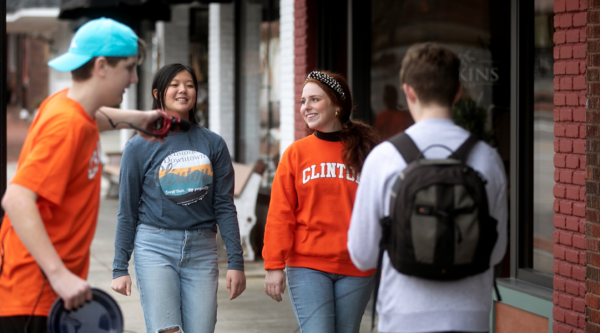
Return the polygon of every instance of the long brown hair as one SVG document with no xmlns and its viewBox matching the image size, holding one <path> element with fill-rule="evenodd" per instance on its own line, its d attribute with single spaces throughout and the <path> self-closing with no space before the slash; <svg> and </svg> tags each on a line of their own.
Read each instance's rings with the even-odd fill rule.
<svg viewBox="0 0 600 333">
<path fill-rule="evenodd" d="M 340 75 L 326 71 L 319 71 L 328 75 L 337 81 L 343 89 L 345 94 L 345 100 L 335 91 L 327 85 L 313 78 L 306 80 L 305 85 L 310 82 L 317 84 L 327 95 L 330 99 L 335 107 L 340 107 L 337 117 L 342 126 L 340 137 L 344 148 L 340 154 L 347 170 L 352 169 L 360 173 L 365 160 L 370 151 L 381 141 L 376 132 L 367 124 L 360 121 L 350 119 L 354 106 L 349 86 L 344 77 Z M 306 124 L 308 134 L 312 134 L 314 130 L 309 128 Z"/>
</svg>

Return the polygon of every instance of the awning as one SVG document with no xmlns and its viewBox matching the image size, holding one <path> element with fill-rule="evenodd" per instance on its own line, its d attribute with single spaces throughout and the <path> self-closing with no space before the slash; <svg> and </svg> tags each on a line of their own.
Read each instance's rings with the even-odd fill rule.
<svg viewBox="0 0 600 333">
<path fill-rule="evenodd" d="M 60 0 L 6 0 L 6 33 L 44 33 L 54 31 L 60 24 L 58 19 Z"/>
<path fill-rule="evenodd" d="M 181 4 L 194 2 L 194 0 L 61 0 L 59 19 L 78 19 L 84 17 L 91 19 L 102 17 L 109 17 L 126 21 L 147 19 L 152 20 L 170 21 L 170 5 L 175 4 Z M 229 3 L 233 0 L 196 0 L 197 2 L 205 4 L 212 3 Z"/>
<path fill-rule="evenodd" d="M 156 21 L 157 20 L 169 21 L 171 15 L 170 7 L 167 2 L 160 0 L 61 0 L 59 19 L 64 19 L 75 20 L 84 17 L 91 19 L 103 17 L 108 17 L 122 21 L 138 21 L 144 19 Z"/>
<path fill-rule="evenodd" d="M 6 16 L 6 33 L 41 33 L 54 31 L 60 24 L 58 19 L 59 9 L 58 8 L 36 8 L 17 10 L 16 12 L 8 13 Z"/>
</svg>

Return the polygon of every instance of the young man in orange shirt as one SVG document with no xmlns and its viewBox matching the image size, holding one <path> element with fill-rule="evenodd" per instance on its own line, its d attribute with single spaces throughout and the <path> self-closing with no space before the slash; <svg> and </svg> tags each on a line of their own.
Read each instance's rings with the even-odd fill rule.
<svg viewBox="0 0 600 333">
<path fill-rule="evenodd" d="M 97 111 L 106 105 L 121 104 L 124 90 L 138 80 L 135 67 L 144 57 L 143 45 L 131 29 L 113 20 L 103 18 L 88 22 L 79 29 L 73 38 L 68 52 L 48 63 L 58 71 L 72 71 L 72 86 L 49 97 L 40 106 L 38 115 L 31 126 L 20 156 L 17 171 L 2 200 L 2 206 L 6 213 L 0 229 L 0 243 L 3 256 L 0 266 L 0 332 L 45 332 L 48 313 L 56 297 L 61 297 L 67 310 L 77 308 L 93 298 L 90 287 L 86 280 L 89 264 L 90 247 L 95 230 L 98 215 L 101 173 L 99 130 L 113 129 L 108 117 L 114 122 L 125 122 L 148 130 L 159 116 L 157 112 L 149 112 L 103 109 L 104 115 L 96 116 Z"/>
</svg>

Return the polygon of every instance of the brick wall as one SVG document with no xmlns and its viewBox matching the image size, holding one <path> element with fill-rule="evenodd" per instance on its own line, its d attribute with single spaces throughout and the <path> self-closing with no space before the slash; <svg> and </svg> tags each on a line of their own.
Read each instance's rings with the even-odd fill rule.
<svg viewBox="0 0 600 333">
<path fill-rule="evenodd" d="M 47 41 L 37 38 L 29 38 L 29 48 L 30 52 L 29 69 L 29 76 L 30 80 L 27 92 L 27 98 L 28 100 L 25 105 L 32 111 L 39 106 L 44 99 L 48 96 L 49 79 L 47 62 L 48 62 L 49 45 Z"/>
<path fill-rule="evenodd" d="M 586 213 L 585 208 L 586 188 L 585 172 L 586 162 L 586 112 L 585 108 L 586 100 L 586 0 L 554 0 L 554 26 L 556 30 L 554 36 L 554 75 L 554 106 L 555 135 L 554 148 L 555 152 L 554 161 L 555 170 L 554 205 L 555 214 L 553 222 L 556 229 L 554 233 L 554 288 L 553 331 L 579 333 L 585 329 L 586 254 L 585 249 Z"/>
<path fill-rule="evenodd" d="M 295 103 L 294 112 L 295 121 L 294 128 L 296 141 L 306 136 L 305 123 L 299 112 L 301 105 L 301 99 L 303 84 L 307 75 L 316 68 L 316 28 L 317 24 L 316 15 L 316 0 L 296 0 L 294 6 L 294 53 L 295 57 L 294 62 L 294 69 Z"/>
<path fill-rule="evenodd" d="M 16 58 L 13 64 L 8 63 L 6 68 L 10 71 L 7 77 L 7 81 L 8 85 L 12 91 L 11 101 L 31 112 L 35 110 L 48 95 L 49 81 L 49 68 L 47 65 L 49 58 L 49 44 L 46 40 L 24 34 L 14 34 L 12 37 L 14 42 L 7 45 L 15 58 L 21 57 L 22 67 L 18 68 Z M 24 66 L 27 68 L 27 76 L 28 80 L 23 80 L 22 71 Z M 10 65 L 14 65 L 13 69 Z"/>
<path fill-rule="evenodd" d="M 600 245 L 599 241 L 600 235 L 600 171 L 599 164 L 600 142 L 600 80 L 599 76 L 600 62 L 600 1 L 594 0 L 588 0 L 587 25 L 586 57 L 587 69 L 586 77 L 587 85 L 587 98 L 588 96 L 586 115 L 587 120 L 586 157 L 586 246 L 587 250 L 586 259 L 587 264 L 586 271 L 586 332 L 600 333 L 600 306 L 599 302 L 600 288 Z"/>
</svg>

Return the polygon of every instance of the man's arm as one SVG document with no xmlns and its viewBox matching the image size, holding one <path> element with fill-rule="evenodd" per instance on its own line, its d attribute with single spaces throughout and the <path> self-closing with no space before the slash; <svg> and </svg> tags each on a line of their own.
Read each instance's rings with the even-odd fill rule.
<svg viewBox="0 0 600 333">
<path fill-rule="evenodd" d="M 406 164 L 391 144 L 381 144 L 370 153 L 363 166 L 355 200 L 348 236 L 348 249 L 352 260 L 356 267 L 362 270 L 376 268 L 382 229 L 379 222 L 389 212 L 386 208 L 389 195 L 389 189 L 385 187 L 389 180 L 394 177 L 399 168 L 403 168 Z"/>
<path fill-rule="evenodd" d="M 507 247 L 508 213 L 507 182 L 503 161 L 494 149 L 491 153 L 493 155 L 487 159 L 492 162 L 493 167 L 489 170 L 489 175 L 484 175 L 487 179 L 486 192 L 490 208 L 489 213 L 497 222 L 497 226 L 498 238 L 491 255 L 490 262 L 491 266 L 498 264 L 504 257 Z"/>
<path fill-rule="evenodd" d="M 67 310 L 77 308 L 92 299 L 92 292 L 89 284 L 68 270 L 57 253 L 48 236 L 39 211 L 36 205 L 38 195 L 29 189 L 17 184 L 10 184 L 2 201 L 2 206 L 12 223 L 13 227 L 22 242 L 34 258 L 48 279 L 51 286 L 63 300 Z"/>
<path fill-rule="evenodd" d="M 101 107 L 96 113 L 96 121 L 100 131 L 118 129 L 128 129 L 132 127 L 125 123 L 130 123 L 137 127 L 150 131 L 154 130 L 154 124 L 157 119 L 161 117 L 158 112 L 154 111 L 125 110 L 116 108 L 106 107 Z M 137 133 L 147 141 L 164 141 L 164 140 L 153 137 L 140 132 Z M 115 128 L 110 124 L 109 117 L 113 124 L 120 123 Z"/>
</svg>

